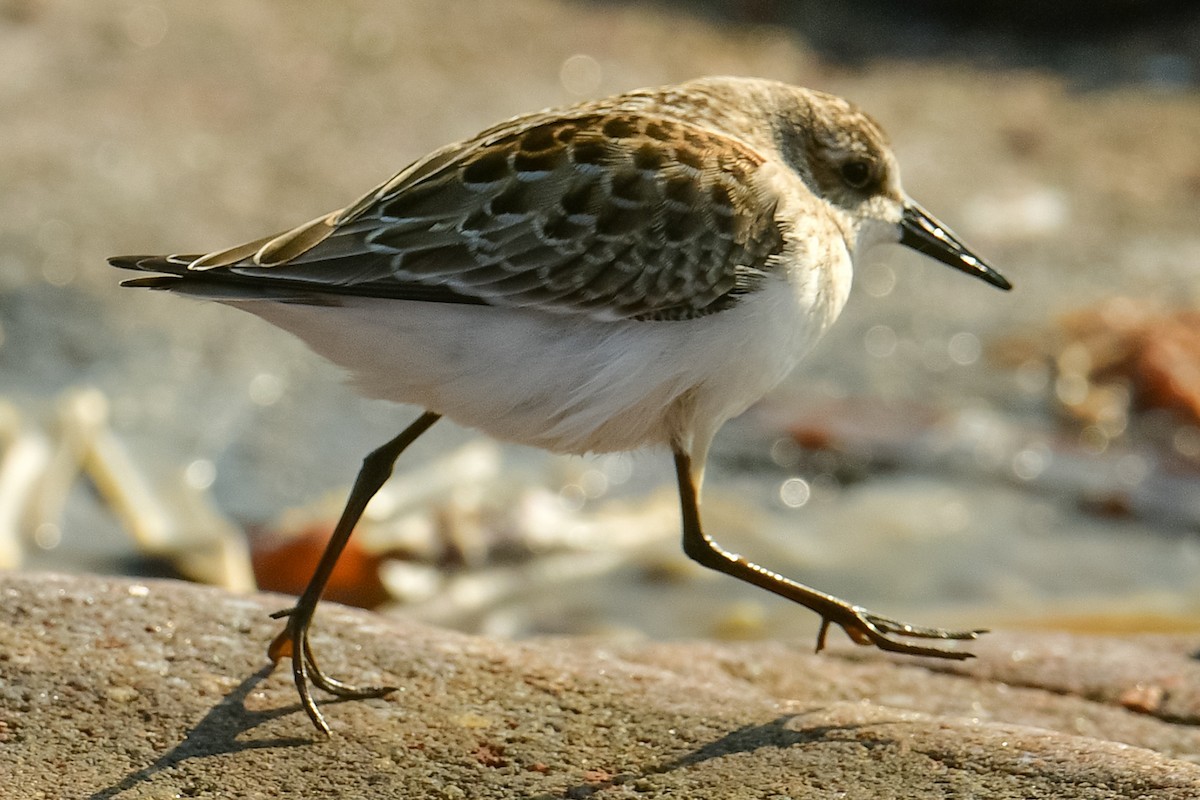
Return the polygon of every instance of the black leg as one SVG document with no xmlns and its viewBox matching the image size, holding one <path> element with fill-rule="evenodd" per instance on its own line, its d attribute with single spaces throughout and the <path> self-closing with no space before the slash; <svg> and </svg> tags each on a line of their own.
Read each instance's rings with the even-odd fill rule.
<svg viewBox="0 0 1200 800">
<path fill-rule="evenodd" d="M 426 412 L 399 435 L 368 455 L 363 462 L 341 516 L 312 577 L 294 607 L 272 614 L 273 618 L 288 618 L 286 628 L 269 644 L 268 655 L 274 663 L 285 657 L 291 657 L 294 677 L 301 704 L 318 730 L 328 736 L 329 728 L 311 696 L 309 680 L 319 688 L 340 697 L 357 699 L 381 696 L 393 691 L 394 687 L 356 687 L 328 677 L 318 666 L 308 640 L 309 631 L 318 602 L 336 564 L 367 504 L 390 476 L 395 462 L 401 453 L 441 417 L 438 413 Z"/>
<path fill-rule="evenodd" d="M 883 650 L 921 656 L 929 656 L 960 660 L 973 657 L 970 653 L 913 644 L 894 637 L 894 635 L 919 639 L 974 640 L 985 630 L 953 631 L 910 625 L 875 614 L 865 609 L 786 578 L 724 549 L 703 531 L 700 520 L 696 478 L 693 474 L 691 457 L 677 447 L 675 458 L 683 521 L 683 549 L 690 558 L 705 566 L 760 587 L 815 611 L 822 619 L 816 650 L 824 649 L 826 631 L 831 623 L 840 625 L 857 644 L 874 645 Z"/>
</svg>

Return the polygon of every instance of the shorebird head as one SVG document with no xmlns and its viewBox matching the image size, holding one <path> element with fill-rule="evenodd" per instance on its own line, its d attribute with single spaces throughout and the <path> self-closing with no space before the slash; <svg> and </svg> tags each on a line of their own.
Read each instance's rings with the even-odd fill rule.
<svg viewBox="0 0 1200 800">
<path fill-rule="evenodd" d="M 1012 285 L 998 272 L 976 255 L 949 228 L 905 194 L 899 180 L 899 169 L 884 131 L 871 117 L 846 100 L 820 92 L 800 89 L 799 115 L 784 127 L 784 153 L 803 177 L 852 229 L 853 245 L 857 250 L 882 241 L 894 241 L 1006 291 Z"/>
</svg>

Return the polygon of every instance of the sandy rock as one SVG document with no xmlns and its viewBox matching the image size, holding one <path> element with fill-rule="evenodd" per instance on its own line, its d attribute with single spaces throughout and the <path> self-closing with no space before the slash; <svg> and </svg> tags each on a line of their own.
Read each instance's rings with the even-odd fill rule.
<svg viewBox="0 0 1200 800">
<path fill-rule="evenodd" d="M 1057 634 L 994 634 L 976 647 L 979 659 L 963 664 L 895 659 L 847 645 L 815 657 L 801 644 L 614 644 L 576 639 L 513 642 L 466 636 L 328 604 L 319 611 L 315 648 L 331 672 L 350 679 L 403 686 L 388 699 L 323 705 L 335 735 L 320 740 L 295 702 L 289 671 L 265 666 L 264 647 L 278 626 L 266 614 L 287 604 L 280 596 L 243 597 L 183 583 L 8 573 L 0 582 L 0 796 L 17 798 L 332 797 L 415 798 L 800 798 L 1192 798 L 1200 796 L 1200 665 L 1193 642 L 1173 637 L 1083 638 Z"/>
</svg>

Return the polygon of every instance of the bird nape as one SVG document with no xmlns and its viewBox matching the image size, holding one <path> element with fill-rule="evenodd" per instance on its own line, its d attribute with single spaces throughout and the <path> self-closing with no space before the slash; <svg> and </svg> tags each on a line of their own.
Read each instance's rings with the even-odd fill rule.
<svg viewBox="0 0 1200 800">
<path fill-rule="evenodd" d="M 309 685 L 344 698 L 380 697 L 393 687 L 358 687 L 333 679 L 318 666 L 308 635 L 321 593 L 366 504 L 388 478 L 400 453 L 443 416 L 501 439 L 564 453 L 613 452 L 648 446 L 668 447 L 674 456 L 682 512 L 684 552 L 697 562 L 813 609 L 821 618 L 818 651 L 831 624 L 841 626 L 855 642 L 901 653 L 963 660 L 971 655 L 936 643 L 975 638 L 982 630 L 951 631 L 899 622 L 786 578 L 721 548 L 702 528 L 699 497 L 707 451 L 718 429 L 780 382 L 839 314 L 847 298 L 855 259 L 876 243 L 898 242 L 1003 290 L 1011 285 L 902 190 L 897 163 L 878 124 L 851 104 L 828 94 L 758 79 L 706 78 L 517 117 L 418 160 L 347 207 L 280 234 L 203 255 L 113 257 L 112 265 L 156 274 L 123 284 L 209 299 L 247 311 L 297 335 L 318 353 L 347 369 L 363 393 L 426 409 L 405 431 L 367 456 L 319 565 L 294 607 L 274 615 L 287 621 L 268 649 L 274 662 L 288 656 L 303 708 L 321 733 L 330 732 Z"/>
</svg>

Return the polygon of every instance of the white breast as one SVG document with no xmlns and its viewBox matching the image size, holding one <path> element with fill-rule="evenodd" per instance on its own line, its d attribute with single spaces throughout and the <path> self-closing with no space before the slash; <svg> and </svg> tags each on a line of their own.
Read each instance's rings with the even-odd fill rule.
<svg viewBox="0 0 1200 800">
<path fill-rule="evenodd" d="M 720 424 L 748 407 L 782 379 L 839 312 L 846 293 L 805 272 L 799 275 L 783 270 L 733 308 L 697 319 L 678 321 L 599 321 L 579 316 L 492 307 L 348 297 L 337 306 L 313 306 L 250 300 L 229 302 L 299 336 L 315 351 L 348 370 L 359 390 L 370 396 L 419 405 L 500 439 L 565 453 L 606 452 L 676 442 L 690 449 L 694 440 L 703 449 Z"/>
</svg>

